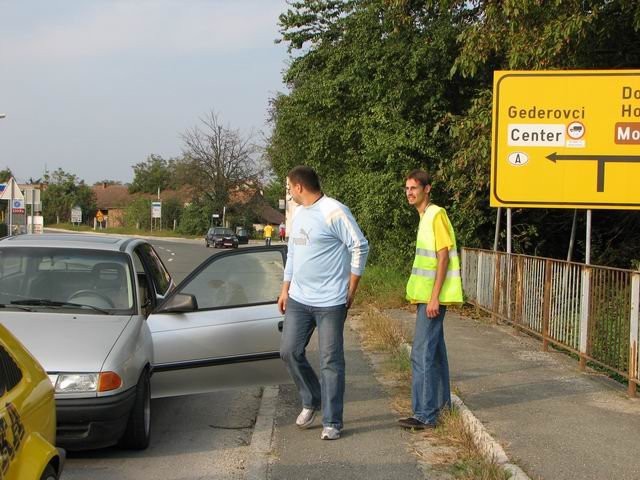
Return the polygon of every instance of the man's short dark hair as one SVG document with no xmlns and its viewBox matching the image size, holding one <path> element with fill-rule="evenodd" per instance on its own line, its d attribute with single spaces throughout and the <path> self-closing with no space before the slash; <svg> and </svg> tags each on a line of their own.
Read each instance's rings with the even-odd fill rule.
<svg viewBox="0 0 640 480">
<path fill-rule="evenodd" d="M 291 184 L 297 184 L 301 185 L 310 192 L 315 193 L 320 192 L 321 190 L 319 177 L 313 168 L 306 166 L 297 166 L 290 170 L 287 176 Z"/>
<path fill-rule="evenodd" d="M 412 179 L 420 183 L 424 187 L 431 184 L 431 180 L 430 176 L 426 171 L 419 169 L 414 169 L 407 175 L 406 180 Z"/>
</svg>

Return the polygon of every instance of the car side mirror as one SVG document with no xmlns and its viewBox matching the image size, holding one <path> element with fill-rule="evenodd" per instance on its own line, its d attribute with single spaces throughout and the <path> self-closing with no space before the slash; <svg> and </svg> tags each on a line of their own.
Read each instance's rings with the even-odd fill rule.
<svg viewBox="0 0 640 480">
<path fill-rule="evenodd" d="M 177 293 L 170 298 L 167 302 L 160 307 L 156 313 L 188 312 L 194 311 L 198 308 L 196 299 L 194 295 L 188 294 Z"/>
</svg>

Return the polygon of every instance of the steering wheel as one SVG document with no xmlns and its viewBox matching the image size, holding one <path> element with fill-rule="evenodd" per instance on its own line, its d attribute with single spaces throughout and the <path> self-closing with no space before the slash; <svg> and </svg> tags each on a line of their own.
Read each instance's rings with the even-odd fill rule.
<svg viewBox="0 0 640 480">
<path fill-rule="evenodd" d="M 114 308 L 115 306 L 113 302 L 109 297 L 104 294 L 94 290 L 88 289 L 82 289 L 75 292 L 69 296 L 67 302 L 76 303 L 72 300 L 77 297 L 92 297 L 97 298 L 106 303 L 109 308 Z M 92 305 L 97 307 L 101 307 L 101 305 Z"/>
</svg>

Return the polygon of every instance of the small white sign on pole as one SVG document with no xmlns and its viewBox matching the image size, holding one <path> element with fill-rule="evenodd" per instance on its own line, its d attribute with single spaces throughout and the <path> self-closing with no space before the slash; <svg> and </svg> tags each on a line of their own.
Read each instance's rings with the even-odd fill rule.
<svg viewBox="0 0 640 480">
<path fill-rule="evenodd" d="M 78 223 L 76 224 L 82 223 L 82 211 L 81 207 L 77 206 L 76 206 L 71 209 L 71 223 Z"/>
<path fill-rule="evenodd" d="M 157 201 L 158 202 L 152 202 L 151 207 L 151 218 L 161 218 L 161 202 Z"/>
</svg>

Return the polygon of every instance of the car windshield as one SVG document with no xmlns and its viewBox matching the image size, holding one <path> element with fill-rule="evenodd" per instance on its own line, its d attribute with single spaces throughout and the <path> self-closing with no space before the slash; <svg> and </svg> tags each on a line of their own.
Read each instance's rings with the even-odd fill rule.
<svg viewBox="0 0 640 480">
<path fill-rule="evenodd" d="M 233 235 L 233 231 L 231 229 L 227 228 L 217 228 L 214 230 L 214 234 L 216 235 L 220 235 L 229 236 Z"/>
<path fill-rule="evenodd" d="M 90 250 L 62 248 L 0 248 L 0 306 L 6 308 L 15 307 L 21 309 L 76 309 L 84 313 L 94 313 L 99 312 L 113 314 L 132 313 L 134 302 L 131 271 L 129 265 L 128 258 L 124 253 Z"/>
</svg>

